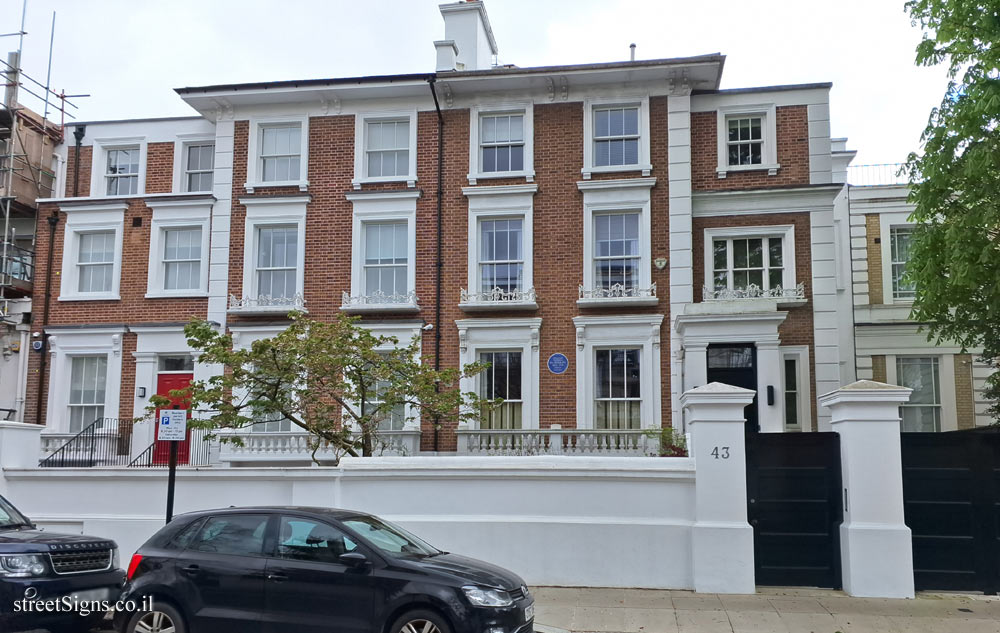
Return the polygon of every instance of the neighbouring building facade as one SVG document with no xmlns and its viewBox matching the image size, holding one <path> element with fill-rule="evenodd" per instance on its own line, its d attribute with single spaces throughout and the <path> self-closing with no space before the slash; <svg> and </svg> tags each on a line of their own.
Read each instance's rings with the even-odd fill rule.
<svg viewBox="0 0 1000 633">
<path fill-rule="evenodd" d="M 141 418 L 150 398 L 213 370 L 197 363 L 181 331 L 191 317 L 207 318 L 232 333 L 237 346 L 281 331 L 292 308 L 324 320 L 343 312 L 359 315 L 366 326 L 404 341 L 421 336 L 423 357 L 447 367 L 484 359 L 492 368 L 463 387 L 507 402 L 488 424 L 494 430 L 612 430 L 635 433 L 683 424 L 680 393 L 715 380 L 751 388 L 758 396 L 745 412 L 751 429 L 771 432 L 829 430 L 829 416 L 816 399 L 859 376 L 894 381 L 884 364 L 904 354 L 884 350 L 859 323 L 856 374 L 854 326 L 849 317 L 874 308 L 859 273 L 882 251 L 856 245 L 866 214 L 845 183 L 852 152 L 830 134 L 829 83 L 719 90 L 724 55 L 536 68 L 492 66 L 497 45 L 482 2 L 442 4 L 446 40 L 436 41 L 436 73 L 182 88 L 177 91 L 199 116 L 88 123 L 61 148 L 67 175 L 40 211 L 59 220 L 38 235 L 37 252 L 53 254 L 37 262 L 31 332 L 46 345 L 30 358 L 25 420 L 44 423 L 51 438 L 66 438 L 99 420 Z M 467 450 L 484 429 L 440 428 L 402 413 L 389 422 L 391 432 L 414 434 L 422 451 Z M 258 437 L 293 436 L 286 420 L 259 424 Z M 940 370 L 965 362 L 950 351 Z M 960 388 L 957 368 L 945 377 Z"/>
</svg>

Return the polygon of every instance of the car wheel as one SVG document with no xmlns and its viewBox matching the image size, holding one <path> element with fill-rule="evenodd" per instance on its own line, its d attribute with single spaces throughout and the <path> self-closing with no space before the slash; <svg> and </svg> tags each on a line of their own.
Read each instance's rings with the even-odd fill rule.
<svg viewBox="0 0 1000 633">
<path fill-rule="evenodd" d="M 125 633 L 186 633 L 187 629 L 182 616 L 171 604 L 154 602 L 153 609 L 148 611 L 140 611 L 133 614 L 125 628 Z"/>
<path fill-rule="evenodd" d="M 421 610 L 418 610 L 409 612 L 398 618 L 390 630 L 393 633 L 451 633 L 451 629 L 447 622 L 439 615 L 433 611 Z"/>
</svg>

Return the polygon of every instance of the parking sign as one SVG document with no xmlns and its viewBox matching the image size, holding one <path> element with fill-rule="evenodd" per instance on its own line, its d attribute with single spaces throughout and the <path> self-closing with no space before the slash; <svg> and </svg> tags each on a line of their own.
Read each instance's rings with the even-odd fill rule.
<svg viewBox="0 0 1000 633">
<path fill-rule="evenodd" d="M 158 439 L 166 441 L 182 441 L 186 439 L 186 430 L 187 410 L 175 409 L 170 410 L 161 410 L 160 414 Z"/>
</svg>

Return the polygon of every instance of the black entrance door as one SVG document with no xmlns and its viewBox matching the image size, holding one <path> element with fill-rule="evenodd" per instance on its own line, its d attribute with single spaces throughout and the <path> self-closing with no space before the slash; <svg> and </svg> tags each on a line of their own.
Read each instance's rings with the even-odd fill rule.
<svg viewBox="0 0 1000 633">
<path fill-rule="evenodd" d="M 707 350 L 707 379 L 709 383 L 718 382 L 757 391 L 756 349 L 753 343 L 744 344 L 711 344 Z M 759 432 L 759 424 L 757 410 L 757 400 L 755 395 L 754 400 L 745 409 L 746 428 L 748 432 Z"/>
<path fill-rule="evenodd" d="M 841 586 L 839 531 L 843 516 L 841 489 L 840 435 L 831 432 L 813 433 L 747 433 L 747 462 L 748 518 L 754 530 L 756 584 L 761 585 L 837 588 Z"/>
<path fill-rule="evenodd" d="M 919 590 L 980 591 L 990 595 L 1000 591 L 1000 433 L 993 431 L 957 431 L 942 433 L 902 433 L 901 438 L 905 522 L 911 528 L 915 587 Z"/>
</svg>

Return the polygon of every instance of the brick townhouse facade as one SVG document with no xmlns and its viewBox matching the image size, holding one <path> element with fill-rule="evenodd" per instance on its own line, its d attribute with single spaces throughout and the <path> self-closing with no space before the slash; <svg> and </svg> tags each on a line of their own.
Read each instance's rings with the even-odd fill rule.
<svg viewBox="0 0 1000 633">
<path fill-rule="evenodd" d="M 26 420 L 47 424 L 47 433 L 75 433 L 95 419 L 141 417 L 152 393 L 212 370 L 195 362 L 181 332 L 190 317 L 206 318 L 233 333 L 236 346 L 281 331 L 290 309 L 304 307 L 314 319 L 357 313 L 365 326 L 404 340 L 421 336 L 423 360 L 450 367 L 480 359 L 492 362 L 491 373 L 462 386 L 509 402 L 488 424 L 500 428 L 683 428 L 680 392 L 716 380 L 753 388 L 759 397 L 747 410 L 749 424 L 764 431 L 829 430 L 829 415 L 816 407 L 816 397 L 854 378 L 851 272 L 845 253 L 850 240 L 844 158 L 830 141 L 829 83 L 719 90 L 724 55 L 534 68 L 492 66 L 496 43 L 482 2 L 442 4 L 447 39 L 436 42 L 436 73 L 183 88 L 177 91 L 198 117 L 87 123 L 80 142 L 63 145 L 67 168 L 59 196 L 42 202 L 39 217 L 53 217 L 38 233 L 32 332 L 48 345 L 30 358 Z M 393 428 L 421 429 L 423 450 L 455 451 L 455 425 L 438 429 L 401 411 Z M 261 432 L 288 432 L 287 421 L 273 420 Z"/>
</svg>

